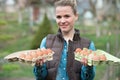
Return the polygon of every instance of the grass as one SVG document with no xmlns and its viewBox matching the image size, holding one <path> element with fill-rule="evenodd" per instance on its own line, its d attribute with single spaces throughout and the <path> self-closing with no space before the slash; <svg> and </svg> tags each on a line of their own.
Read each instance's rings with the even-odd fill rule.
<svg viewBox="0 0 120 80">
<path fill-rule="evenodd" d="M 12 19 L 14 20 L 6 20 L 6 22 L 2 21 L 4 22 L 1 21 L 1 23 L 3 27 L 0 27 L 0 77 L 33 77 L 33 75 L 32 71 L 33 67 L 31 65 L 18 63 L 9 63 L 3 60 L 4 57 L 9 54 L 18 51 L 30 49 L 31 41 L 32 41 L 36 31 L 38 27 L 38 25 L 35 25 L 33 28 L 29 27 L 28 22 L 29 21 L 25 21 L 21 24 L 18 24 L 17 19 Z M 116 34 L 111 34 L 111 36 L 108 35 L 103 33 L 104 30 L 107 31 L 109 30 L 109 27 L 100 27 L 102 36 L 98 37 L 97 38 L 95 32 L 96 28 L 96 27 L 91 26 L 77 25 L 76 24 L 76 28 L 80 29 L 81 35 L 82 36 L 86 37 L 95 42 L 96 49 L 101 49 L 106 51 L 106 45 L 109 40 L 110 44 L 110 51 L 111 53 L 115 53 L 115 44 Z M 106 68 L 106 65 L 101 65 L 96 67 L 96 75 L 95 80 L 99 80 L 100 79 L 104 76 L 104 72 Z M 56 28 L 57 30 L 56 24 L 54 28 L 53 28 L 55 32 L 57 31 Z M 120 34 L 117 35 L 120 36 Z M 119 40 L 120 42 L 120 37 Z M 3 14 L 2 15 L 3 17 Z M 3 25 L 4 24 L 6 25 Z"/>
<path fill-rule="evenodd" d="M 106 65 L 98 65 L 100 66 L 96 66 L 96 73 L 95 80 L 101 80 L 103 77 L 107 67 Z"/>
<path fill-rule="evenodd" d="M 3 77 L 33 77 L 32 70 L 32 66 L 27 64 L 23 64 L 22 62 L 22 64 L 17 62 L 18 63 L 13 63 L 15 62 L 11 63 L 6 63 L 2 65 L 2 69 L 0 73 L 0 76 Z M 3 75 L 3 73 L 4 73 L 4 74 Z M 10 73 L 10 74 L 9 75 L 9 73 Z"/>
<path fill-rule="evenodd" d="M 29 27 L 27 22 L 23 22 L 22 24 L 17 24 L 19 23 L 15 20 L 17 19 L 12 19 L 14 20 L 6 20 L 6 22 L 3 21 L 1 21 L 0 33 L 1 34 L 0 37 L 0 54 L 1 52 L 0 57 L 0 77 L 33 77 L 33 74 L 32 69 L 33 69 L 32 65 L 22 64 L 18 62 L 16 63 L 8 63 L 6 60 L 5 62 L 3 58 L 9 54 L 11 54 L 11 53 L 19 51 L 24 50 L 30 49 L 31 40 L 32 40 L 34 34 L 32 34 L 31 30 L 30 32 L 30 27 Z M 5 25 L 3 27 L 3 22 L 4 22 Z"/>
</svg>

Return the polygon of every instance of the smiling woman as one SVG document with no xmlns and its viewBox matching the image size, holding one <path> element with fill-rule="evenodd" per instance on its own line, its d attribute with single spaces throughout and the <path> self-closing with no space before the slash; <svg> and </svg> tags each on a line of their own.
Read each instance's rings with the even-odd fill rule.
<svg viewBox="0 0 120 80">
<path fill-rule="evenodd" d="M 68 39 L 69 37 L 71 41 L 73 39 L 71 39 L 73 36 L 74 30 L 74 26 L 75 22 L 78 18 L 78 16 L 76 8 L 76 4 L 73 3 L 74 0 L 72 1 L 73 0 L 69 1 L 65 1 L 63 2 L 62 0 L 55 3 L 55 5 L 56 8 L 55 9 L 56 17 L 56 21 L 58 25 L 59 28 L 63 34 L 65 39 L 68 41 L 67 37 Z"/>
<path fill-rule="evenodd" d="M 71 7 L 69 6 L 64 6 L 66 7 L 60 6 L 56 8 L 56 21 L 58 25 L 58 26 L 61 30 L 63 34 L 65 34 L 69 32 L 75 33 L 74 32 L 74 24 L 78 17 L 78 15 L 73 13 Z"/>
<path fill-rule="evenodd" d="M 55 2 L 55 8 L 56 22 L 59 29 L 57 34 L 50 34 L 43 39 L 40 45 L 40 48 L 49 48 L 53 50 L 54 52 L 53 56 L 53 60 L 45 62 L 45 63 L 41 61 L 36 62 L 36 65 L 34 66 L 34 70 L 33 70 L 36 77 L 36 80 L 72 80 L 93 80 L 95 75 L 95 67 L 93 66 L 85 65 L 86 61 L 82 61 L 82 62 L 75 60 L 75 55 L 74 53 L 75 49 L 79 48 L 83 49 L 84 48 L 88 48 L 92 50 L 95 50 L 94 43 L 86 38 L 80 37 L 80 31 L 74 28 L 75 23 L 78 18 L 76 0 L 59 0 Z"/>
</svg>

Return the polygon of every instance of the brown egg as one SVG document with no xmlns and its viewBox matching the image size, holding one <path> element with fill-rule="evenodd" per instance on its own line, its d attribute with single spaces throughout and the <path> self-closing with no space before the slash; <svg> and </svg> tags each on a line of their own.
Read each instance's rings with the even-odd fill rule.
<svg viewBox="0 0 120 80">
<path fill-rule="evenodd" d="M 82 51 L 81 48 L 78 48 L 74 51 L 77 52 L 81 52 Z"/>
<path fill-rule="evenodd" d="M 80 54 L 85 56 L 86 55 L 86 51 L 85 50 L 81 50 Z"/>
<path fill-rule="evenodd" d="M 32 58 L 37 58 L 38 56 L 36 52 L 34 51 L 33 51 L 29 53 Z"/>
<path fill-rule="evenodd" d="M 40 50 L 36 50 L 36 55 L 39 56 L 39 54 Z"/>
<path fill-rule="evenodd" d="M 100 56 L 100 60 L 102 61 L 106 61 L 107 60 L 105 55 L 103 54 L 101 55 Z"/>
<path fill-rule="evenodd" d="M 41 51 L 37 51 L 36 55 L 37 54 L 39 56 L 43 56 L 43 52 Z"/>
<path fill-rule="evenodd" d="M 42 49 L 44 50 L 41 50 L 43 54 L 44 55 L 48 55 L 48 53 L 47 49 Z"/>
<path fill-rule="evenodd" d="M 21 53 L 19 56 L 20 59 L 23 59 L 27 56 L 23 53 Z"/>
<path fill-rule="evenodd" d="M 92 59 L 94 60 L 92 61 L 99 61 L 100 59 L 99 54 L 98 56 L 95 52 L 94 55 Z"/>
<path fill-rule="evenodd" d="M 52 53 L 53 51 L 52 50 L 48 48 L 47 51 L 48 53 Z"/>
<path fill-rule="evenodd" d="M 90 55 L 89 54 L 88 51 L 84 51 L 86 52 L 82 53 L 86 56 Z"/>
<path fill-rule="evenodd" d="M 89 54 L 90 54 L 94 51 L 91 50 L 89 50 Z"/>
<path fill-rule="evenodd" d="M 88 57 L 89 59 L 93 59 L 94 55 L 93 53 L 89 54 Z"/>
<path fill-rule="evenodd" d="M 26 56 L 25 60 L 29 61 L 33 61 L 31 60 L 33 59 L 31 55 L 26 55 Z"/>
</svg>

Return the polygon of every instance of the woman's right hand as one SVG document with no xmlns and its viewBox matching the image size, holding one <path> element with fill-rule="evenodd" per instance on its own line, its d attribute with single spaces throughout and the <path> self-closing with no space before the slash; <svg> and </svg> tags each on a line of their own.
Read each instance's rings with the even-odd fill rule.
<svg viewBox="0 0 120 80">
<path fill-rule="evenodd" d="M 44 61 L 44 59 L 38 59 L 35 64 L 36 66 L 40 66 L 43 65 Z"/>
</svg>

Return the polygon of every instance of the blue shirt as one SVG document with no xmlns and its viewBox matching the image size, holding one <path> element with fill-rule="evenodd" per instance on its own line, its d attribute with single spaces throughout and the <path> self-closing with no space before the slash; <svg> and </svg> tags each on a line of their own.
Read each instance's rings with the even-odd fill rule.
<svg viewBox="0 0 120 80">
<path fill-rule="evenodd" d="M 66 58 L 67 60 L 67 52 L 68 44 L 65 40 L 64 42 L 64 47 L 62 53 L 61 60 L 60 58 L 60 63 L 58 69 L 56 80 L 69 80 L 68 75 L 66 71 L 66 66 L 67 62 Z M 93 80 L 95 75 L 95 67 L 93 66 L 94 67 L 82 66 L 81 73 L 80 77 L 81 77 L 82 80 Z M 36 80 L 44 79 L 43 80 L 45 79 L 43 78 L 47 75 L 47 71 L 45 63 L 44 65 L 40 66 L 42 67 L 36 67 L 35 65 L 34 69 L 34 73 L 36 77 Z M 40 47 L 41 48 L 46 48 L 46 36 L 42 41 Z M 89 48 L 89 49 L 94 50 L 95 50 L 95 47 L 93 42 L 91 42 Z"/>
</svg>

